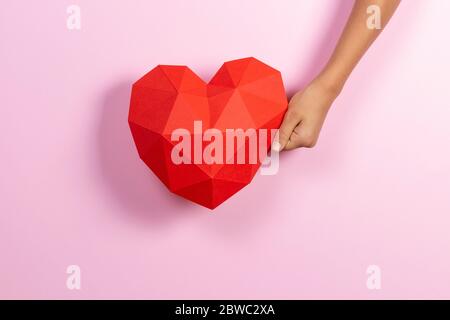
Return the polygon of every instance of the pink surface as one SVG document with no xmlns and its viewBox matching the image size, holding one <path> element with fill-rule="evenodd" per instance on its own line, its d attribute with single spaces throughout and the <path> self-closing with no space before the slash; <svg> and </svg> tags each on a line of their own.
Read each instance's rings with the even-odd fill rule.
<svg viewBox="0 0 450 320">
<path fill-rule="evenodd" d="M 274 176 L 259 176 L 247 187 L 213 212 L 170 194 L 138 158 L 126 121 L 131 83 L 159 63 L 188 65 L 207 80 L 223 61 L 252 55 L 281 70 L 289 93 L 307 83 L 326 61 L 352 5 L 352 1 L 321 0 L 317 1 L 204 1 L 77 1 L 82 11 L 82 30 L 70 32 L 66 27 L 68 1 L 2 1 L 0 13 L 0 148 L 1 152 L 0 207 L 0 298 L 375 298 L 450 298 L 450 151 L 449 64 L 448 24 L 449 0 L 405 0 L 391 24 L 355 71 L 330 114 L 317 148 L 282 154 L 280 172 Z M 366 289 L 366 268 L 373 263 L 382 269 L 382 290 Z M 67 265 L 80 265 L 82 272 L 82 290 L 66 289 Z"/>
</svg>

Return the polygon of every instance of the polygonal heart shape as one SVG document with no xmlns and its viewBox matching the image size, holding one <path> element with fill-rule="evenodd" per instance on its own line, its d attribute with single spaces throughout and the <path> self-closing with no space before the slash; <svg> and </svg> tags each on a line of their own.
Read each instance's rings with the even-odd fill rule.
<svg viewBox="0 0 450 320">
<path fill-rule="evenodd" d="M 171 191 L 185 198 L 211 209 L 216 207 L 251 182 L 271 145 L 273 134 L 279 127 L 287 107 L 287 100 L 280 72 L 254 58 L 246 58 L 225 63 L 208 84 L 202 80 L 186 66 L 157 66 L 133 85 L 128 121 L 140 157 L 147 165 Z M 259 155 L 256 160 L 253 156 L 255 152 Z"/>
</svg>

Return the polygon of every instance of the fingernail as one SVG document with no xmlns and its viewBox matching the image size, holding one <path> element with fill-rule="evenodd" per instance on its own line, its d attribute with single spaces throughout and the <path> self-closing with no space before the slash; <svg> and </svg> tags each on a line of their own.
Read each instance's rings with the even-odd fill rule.
<svg viewBox="0 0 450 320">
<path fill-rule="evenodd" d="M 273 151 L 280 152 L 281 150 L 281 144 L 279 142 L 275 141 L 276 142 L 273 142 L 271 147 Z"/>
</svg>

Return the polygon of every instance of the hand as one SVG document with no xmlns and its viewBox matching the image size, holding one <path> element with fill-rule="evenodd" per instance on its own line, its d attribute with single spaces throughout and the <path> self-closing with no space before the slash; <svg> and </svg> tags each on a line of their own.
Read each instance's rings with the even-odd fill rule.
<svg viewBox="0 0 450 320">
<path fill-rule="evenodd" d="M 332 90 L 323 84 L 320 80 L 316 79 L 303 90 L 296 93 L 292 98 L 289 103 L 288 109 L 285 115 L 279 131 L 279 146 L 275 142 L 272 147 L 275 151 L 290 150 L 301 147 L 309 148 L 314 147 L 317 141 L 323 124 L 329 109 L 338 94 L 336 90 Z"/>
</svg>

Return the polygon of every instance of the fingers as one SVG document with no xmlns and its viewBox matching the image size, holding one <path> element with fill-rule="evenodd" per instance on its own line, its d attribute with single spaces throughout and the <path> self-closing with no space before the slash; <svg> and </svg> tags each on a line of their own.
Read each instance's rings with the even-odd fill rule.
<svg viewBox="0 0 450 320">
<path fill-rule="evenodd" d="M 290 109 L 288 109 L 279 130 L 278 135 L 279 133 L 279 139 L 278 144 L 277 146 L 276 141 L 272 147 L 275 151 L 281 151 L 285 148 L 288 143 L 292 133 L 300 121 L 300 117 L 294 112 Z"/>
<path fill-rule="evenodd" d="M 306 148 L 310 148 L 314 147 L 317 141 L 316 136 L 308 124 L 302 121 L 299 125 L 295 127 L 292 133 L 288 142 L 284 148 L 285 151 L 291 150 L 302 147 Z"/>
</svg>

